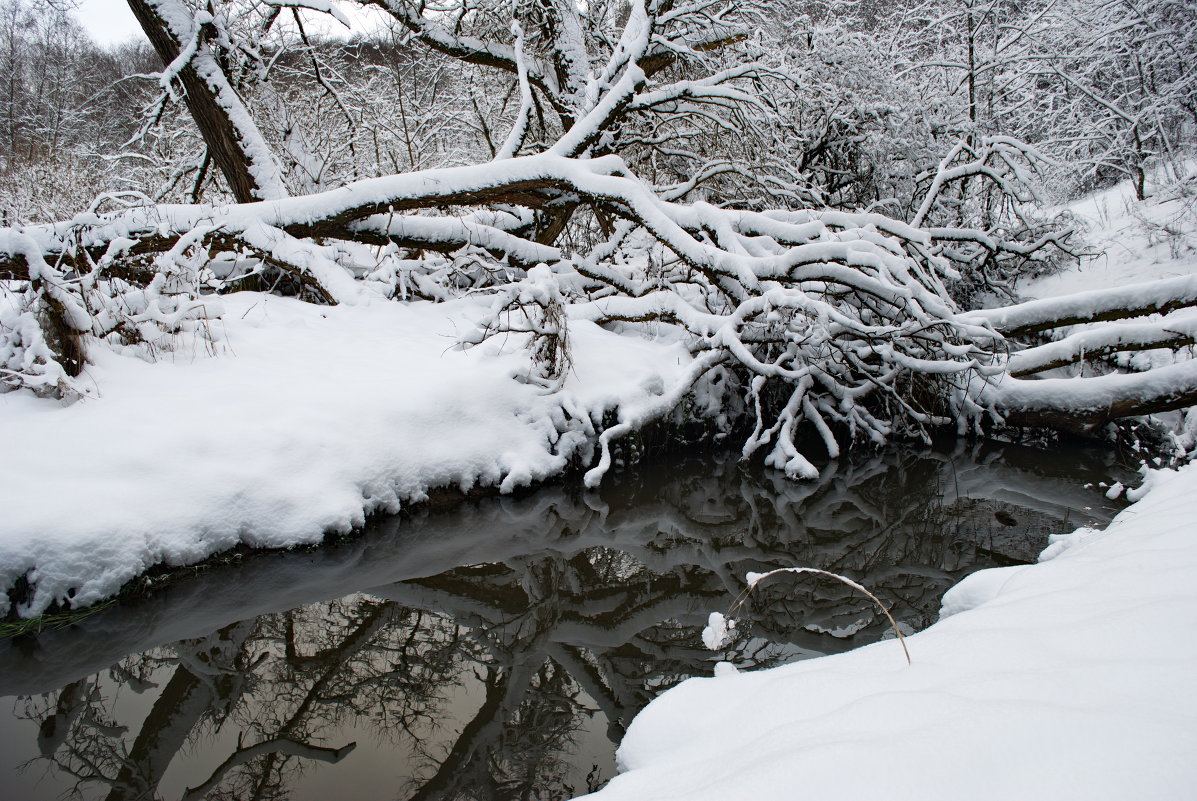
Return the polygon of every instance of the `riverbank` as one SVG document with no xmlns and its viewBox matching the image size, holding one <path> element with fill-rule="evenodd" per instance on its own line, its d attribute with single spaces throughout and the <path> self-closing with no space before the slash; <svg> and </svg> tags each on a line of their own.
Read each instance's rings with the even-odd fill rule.
<svg viewBox="0 0 1197 801">
<path fill-rule="evenodd" d="M 1197 692 L 1191 680 L 1197 653 L 1190 622 L 1197 611 L 1197 528 L 1192 524 L 1191 499 L 1197 491 L 1197 465 L 1175 471 L 1150 471 L 1135 502 L 1102 531 L 1082 529 L 1047 548 L 1039 564 L 981 571 L 947 593 L 941 622 L 907 639 L 914 664 L 909 666 L 893 641 L 762 672 L 690 680 L 651 703 L 631 725 L 619 753 L 624 773 L 594 797 L 599 801 L 674 799 L 888 799 L 1066 799 L 1189 798 L 1197 784 Z M 1019 289 L 1027 297 L 1046 298 L 1077 291 L 1193 273 L 1196 235 L 1189 197 L 1174 186 L 1147 201 L 1137 201 L 1126 183 L 1069 204 L 1070 212 L 1102 252 L 1054 275 L 1029 282 Z M 1173 446 L 1191 451 L 1197 431 L 1197 415 L 1173 412 Z M 1160 350 L 1122 356 L 1126 368 L 1143 369 L 1171 356 Z"/>
<path fill-rule="evenodd" d="M 684 345 L 651 329 L 607 330 L 583 319 L 569 320 L 569 365 L 558 393 L 537 382 L 525 335 L 500 335 L 464 351 L 457 344 L 489 310 L 490 300 L 477 296 L 444 303 L 399 304 L 381 298 L 329 308 L 260 293 L 241 292 L 209 300 L 223 309 L 202 331 L 183 335 L 153 362 L 97 344 L 83 373 L 93 392 L 69 407 L 24 390 L 0 394 L 0 489 L 0 590 L 8 593 L 3 611 L 33 617 L 48 609 L 82 608 L 111 596 L 150 570 L 191 565 L 238 548 L 285 548 L 315 544 L 360 526 L 370 513 L 390 513 L 424 502 L 438 490 L 507 492 L 562 475 L 570 465 L 591 465 L 598 433 L 620 416 L 636 425 L 669 402 L 670 387 L 682 386 L 695 361 Z M 1109 245 L 1109 255 L 1025 287 L 1027 294 L 1047 297 L 1100 282 L 1101 286 L 1193 272 L 1191 221 L 1181 195 L 1135 204 L 1123 185 L 1072 204 L 1096 240 Z M 684 411 L 726 431 L 740 398 L 706 398 Z M 1176 413 L 1174 445 L 1184 452 L 1197 443 L 1197 415 Z M 1130 355 L 1136 363 L 1164 358 L 1157 350 Z M 1175 232 L 1161 239 L 1157 228 Z"/>
<path fill-rule="evenodd" d="M 1035 565 L 991 569 L 971 575 L 945 595 L 941 621 L 907 640 L 913 663 L 907 665 L 897 644 L 889 640 L 850 652 L 763 671 L 688 680 L 651 703 L 632 723 L 618 753 L 623 773 L 593 797 L 597 801 L 653 801 L 657 799 L 890 799 L 1176 799 L 1189 797 L 1197 783 L 1197 689 L 1192 680 L 1197 651 L 1190 624 L 1197 614 L 1197 531 L 1192 522 L 1192 498 L 1197 491 L 1197 464 L 1174 471 L 1150 471 L 1133 504 L 1103 530 L 1084 529 L 1058 538 Z"/>
<path fill-rule="evenodd" d="M 4 512 L 0 517 L 0 587 L 9 590 L 24 580 L 29 586 L 17 604 L 21 615 L 36 615 L 56 603 L 84 607 L 112 595 L 130 580 L 157 565 L 188 565 L 237 547 L 284 548 L 321 542 L 329 532 L 348 532 L 373 512 L 392 512 L 424 500 L 437 488 L 514 490 L 560 474 L 576 456 L 588 458 L 604 415 L 650 405 L 692 362 L 683 346 L 625 336 L 582 322 L 571 323 L 572 367 L 556 395 L 525 379 L 532 364 L 520 337 L 498 337 L 468 350 L 455 348 L 459 336 L 486 311 L 482 301 L 405 305 L 383 300 L 353 307 L 321 307 L 259 293 L 237 293 L 220 299 L 225 311 L 208 341 L 191 336 L 153 362 L 95 347 L 87 372 L 96 394 L 66 407 L 23 391 L 0 394 L 0 442 L 6 443 L 0 470 Z"/>
<path fill-rule="evenodd" d="M 850 573 L 877 594 L 909 631 L 934 621 L 942 593 L 970 572 L 997 564 L 994 554 L 1031 558 L 1067 520 L 1110 520 L 1102 490 L 1091 486 L 1116 470 L 1109 452 L 1093 449 L 1065 455 L 1018 446 L 956 442 L 952 448 L 917 450 L 901 444 L 827 464 L 814 481 L 793 482 L 758 463 L 740 464 L 733 448 L 693 457 L 648 458 L 610 474 L 592 494 L 579 492 L 572 478 L 526 493 L 469 500 L 454 509 L 372 517 L 362 532 L 335 544 L 281 551 L 257 551 L 173 583 L 154 580 L 152 596 L 120 601 L 70 629 L 0 644 L 0 727 L 16 798 L 54 798 L 93 774 L 69 761 L 78 753 L 133 753 L 139 775 L 162 775 L 152 790 L 163 799 L 179 798 L 242 746 L 267 748 L 285 732 L 316 732 L 330 748 L 356 741 L 355 751 L 333 765 L 308 758 L 275 772 L 276 760 L 256 759 L 229 776 L 220 793 L 279 777 L 275 795 L 298 801 L 368 801 L 414 794 L 434 776 L 450 777 L 452 785 L 424 795 L 473 794 L 509 784 L 516 769 L 531 797 L 565 798 L 613 777 L 617 742 L 643 704 L 686 675 L 710 675 L 714 657 L 699 644 L 707 610 L 728 604 L 744 571 L 804 563 Z M 865 599 L 833 588 L 776 586 L 740 620 L 755 636 L 740 652 L 757 665 L 781 664 L 800 655 L 842 652 L 876 640 L 887 628 Z M 227 693 L 211 704 L 229 714 L 214 718 L 175 689 L 188 676 L 206 677 L 214 669 Z M 160 750 L 133 749 L 164 721 L 183 721 Z M 394 722 L 414 705 L 436 726 L 405 730 Z M 299 725 L 287 710 L 295 698 L 307 698 Z M 53 760 L 41 733 L 54 729 Z M 18 773 L 15 767 L 40 755 L 34 767 Z"/>
</svg>

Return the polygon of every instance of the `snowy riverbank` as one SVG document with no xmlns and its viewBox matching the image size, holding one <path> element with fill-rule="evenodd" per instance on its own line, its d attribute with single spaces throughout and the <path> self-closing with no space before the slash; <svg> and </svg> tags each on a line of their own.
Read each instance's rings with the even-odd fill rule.
<svg viewBox="0 0 1197 801">
<path fill-rule="evenodd" d="M 901 799 L 1190 799 L 1197 784 L 1197 689 L 1197 644 L 1191 622 L 1197 612 L 1197 528 L 1190 509 L 1197 490 L 1197 464 L 1175 471 L 1151 471 L 1137 499 L 1102 532 L 1084 530 L 1058 539 L 1036 565 L 982 571 L 969 577 L 945 596 L 943 620 L 908 640 L 914 664 L 907 666 L 897 643 L 889 642 L 757 673 L 693 679 L 653 701 L 633 722 L 618 754 L 625 772 L 594 797 L 599 801 L 653 801 L 659 799 Z M 1026 298 L 1042 298 L 1193 274 L 1196 234 L 1188 198 L 1171 189 L 1146 202 L 1135 201 L 1128 183 L 1071 203 L 1069 208 L 1103 254 L 1020 288 Z M 1130 355 L 1128 364 L 1144 369 L 1170 354 L 1149 350 Z M 1191 411 L 1177 443 L 1192 447 Z"/>
<path fill-rule="evenodd" d="M 34 614 L 69 596 L 77 606 L 99 601 L 154 564 L 186 565 L 242 543 L 256 547 L 283 547 L 319 541 L 327 530 L 347 530 L 373 511 L 394 511 L 435 487 L 523 486 L 560 473 L 578 448 L 589 450 L 603 412 L 651 403 L 692 361 L 682 346 L 609 333 L 588 322 L 571 323 L 572 369 L 558 395 L 515 379 L 529 371 L 529 356 L 519 337 L 498 338 L 466 351 L 453 348 L 459 335 L 486 310 L 478 301 L 405 305 L 384 301 L 350 307 L 323 307 L 251 292 L 226 296 L 213 352 L 206 341 L 186 341 L 154 363 L 96 348 L 87 371 L 97 394 L 67 407 L 24 391 L 0 394 L 0 484 L 4 495 L 0 520 L 0 588 L 28 573 L 36 593 L 22 611 Z"/>
<path fill-rule="evenodd" d="M 678 330 L 652 324 L 638 332 L 614 333 L 589 321 L 608 300 L 571 307 L 568 367 L 560 393 L 528 379 L 533 365 L 524 334 L 498 335 L 469 350 L 456 347 L 461 338 L 494 312 L 480 295 L 445 303 L 398 304 L 363 293 L 356 303 L 326 308 L 253 292 L 212 298 L 203 338 L 193 329 L 153 363 L 97 342 L 82 378 L 91 395 L 68 407 L 22 390 L 0 394 L 0 489 L 0 591 L 27 577 L 33 595 L 18 599 L 21 614 L 37 614 L 58 600 L 84 606 L 115 593 L 125 582 L 157 564 L 188 565 L 235 546 L 282 547 L 318 542 L 329 531 L 346 531 L 373 511 L 393 511 L 438 487 L 515 489 L 560 474 L 575 455 L 589 464 L 603 418 L 615 410 L 634 427 L 653 410 L 668 409 L 691 383 L 685 377 L 719 352 L 707 349 L 697 361 L 678 340 Z M 1066 290 L 1193 274 L 1193 224 L 1183 192 L 1135 204 L 1123 186 L 1074 203 L 1072 210 L 1109 254 L 1023 288 L 1028 296 L 1050 297 Z M 1124 356 L 1129 366 L 1169 368 L 1171 350 L 1150 350 Z M 1189 449 L 1197 435 L 1197 415 L 1178 425 L 1177 444 Z M 1021 392 L 1044 388 L 1039 381 L 1006 382 Z M 699 414 L 718 414 L 721 402 L 703 400 Z"/>
<path fill-rule="evenodd" d="M 673 799 L 920 799 L 1190 799 L 1197 782 L 1197 687 L 1193 681 L 1197 650 L 1191 622 L 1197 614 L 1197 531 L 1190 508 L 1197 489 L 1197 465 L 1180 470 L 1150 472 L 1143 497 L 1100 532 L 1083 529 L 1052 544 L 1039 564 L 982 571 L 969 577 L 944 598 L 944 620 L 907 639 L 914 663 L 908 667 L 896 642 L 886 641 L 854 651 L 759 672 L 689 680 L 655 700 L 633 722 L 618 754 L 626 772 L 593 797 L 598 801 Z"/>
</svg>

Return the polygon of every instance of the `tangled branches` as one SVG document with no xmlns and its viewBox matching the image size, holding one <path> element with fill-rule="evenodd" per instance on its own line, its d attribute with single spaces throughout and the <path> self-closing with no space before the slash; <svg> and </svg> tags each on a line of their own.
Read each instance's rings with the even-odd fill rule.
<svg viewBox="0 0 1197 801">
<path fill-rule="evenodd" d="M 882 441 L 895 433 L 926 432 L 932 427 L 948 424 L 969 402 L 969 385 L 1002 373 L 1001 336 L 985 326 L 962 322 L 943 282 L 951 267 L 935 255 L 929 235 L 879 215 L 836 212 L 753 212 L 671 204 L 637 194 L 630 183 L 617 198 L 626 220 L 616 235 L 587 256 L 567 259 L 531 271 L 526 279 L 506 290 L 495 312 L 471 337 L 475 342 L 499 330 L 544 333 L 538 322 L 552 306 L 529 313 L 530 299 L 566 297 L 569 320 L 652 329 L 656 337 L 685 341 L 696 361 L 684 384 L 665 392 L 658 413 L 668 412 L 683 394 L 702 390 L 700 376 L 715 365 L 734 365 L 754 427 L 743 449 L 744 457 L 768 447 L 767 462 L 795 478 L 809 478 L 817 472 L 795 443 L 802 424 L 814 426 L 830 456 L 840 454 L 842 438 Z M 642 412 L 637 419 L 620 420 L 623 431 L 643 425 L 650 415 Z M 669 243 L 662 258 L 653 258 L 653 241 Z"/>
<path fill-rule="evenodd" d="M 718 65 L 709 57 L 747 41 L 746 21 L 735 3 L 636 1 L 616 38 L 580 32 L 576 4 L 539 3 L 529 19 L 550 20 L 555 40 L 526 39 L 518 18 L 510 29 L 516 41 L 467 35 L 465 20 L 488 36 L 494 31 L 465 4 L 453 31 L 422 4 L 378 0 L 416 41 L 447 56 L 516 76 L 522 111 L 492 162 L 382 176 L 307 195 L 286 196 L 274 157 L 240 104 L 223 104 L 225 83 L 212 84 L 210 115 L 230 117 L 248 134 L 221 138 L 199 125 L 211 150 L 224 143 L 229 171 L 246 179 L 237 204 L 146 205 L 105 214 L 90 212 L 58 224 L 0 230 L 0 275 L 18 299 L 0 310 L 0 383 L 64 397 L 80 394 L 87 349 L 99 341 L 153 352 L 220 313 L 213 296 L 254 283 L 317 302 L 353 304 L 383 298 L 445 300 L 467 293 L 492 292 L 493 310 L 463 342 L 476 344 L 498 333 L 526 336 L 533 364 L 525 379 L 553 393 L 570 375 L 570 326 L 593 323 L 684 343 L 693 358 L 681 379 L 640 409 L 621 409 L 619 421 L 598 436 L 602 455 L 586 481 L 596 483 L 610 464 L 610 441 L 674 409 L 689 394 L 708 408 L 734 407 L 748 421 L 744 457 L 764 451 L 768 463 L 799 479 L 816 473 L 800 435 L 811 430 L 831 457 L 855 440 L 880 442 L 896 434 L 926 436 L 937 426 L 978 429 L 990 421 L 1055 423 L 1082 408 L 1085 426 L 1144 409 L 1177 408 L 1194 394 L 1192 370 L 1059 389 L 1023 378 L 1071 361 L 1072 354 L 1191 342 L 1191 326 L 1092 335 L 1008 358 L 1021 347 L 1006 337 L 1097 318 L 1107 299 L 1041 309 L 1034 328 L 1007 327 L 1003 313 L 960 313 L 978 289 L 1002 293 L 1015 266 L 1069 248 L 1067 230 L 1039 225 L 1023 214 L 1038 153 L 1009 137 L 967 137 L 918 180 L 926 192 L 907 223 L 878 213 L 826 209 L 749 209 L 687 200 L 733 167 L 686 150 L 684 142 L 706 130 L 734 131 L 740 113 L 774 114 L 754 88 L 768 71 L 743 53 Z M 202 15 L 162 32 L 163 53 L 194 39 L 204 58 L 175 56 L 171 69 L 221 71 L 208 30 L 216 22 Z M 1144 310 L 1169 311 L 1194 304 L 1197 290 L 1186 286 L 1145 293 Z M 631 166 L 658 163 L 699 164 L 674 184 L 651 184 Z M 693 64 L 708 68 L 706 77 L 680 78 L 676 73 Z M 153 8 L 181 10 L 176 0 L 160 0 Z"/>
</svg>

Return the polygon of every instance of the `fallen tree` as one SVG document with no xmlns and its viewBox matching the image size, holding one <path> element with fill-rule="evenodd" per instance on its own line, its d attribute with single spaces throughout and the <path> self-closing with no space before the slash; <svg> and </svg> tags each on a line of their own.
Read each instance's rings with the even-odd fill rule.
<svg viewBox="0 0 1197 801">
<path fill-rule="evenodd" d="M 657 185 L 641 178 L 636 169 L 687 145 L 707 129 L 726 131 L 773 113 L 759 85 L 787 76 L 753 57 L 751 24 L 762 14 L 757 4 L 641 0 L 615 35 L 592 26 L 584 36 L 577 7 L 564 0 L 538 0 L 511 19 L 509 40 L 465 35 L 474 13 L 463 4 L 456 28 L 446 27 L 444 10 L 396 0 L 379 3 L 431 49 L 509 75 L 521 100 L 509 134 L 489 162 L 363 179 L 327 191 L 287 196 L 282 169 L 220 65 L 237 48 L 226 6 L 197 13 L 178 0 L 136 0 L 140 18 L 169 64 L 161 79 L 168 92 L 179 82 L 192 100 L 203 77 L 204 114 L 226 117 L 198 125 L 240 203 L 146 204 L 102 213 L 99 206 L 61 223 L 0 230 L 0 272 L 20 296 L 0 328 L 0 378 L 4 385 L 69 399 L 89 392 L 80 380 L 89 349 L 112 341 L 153 352 L 220 311 L 215 297 L 255 277 L 317 303 L 442 300 L 470 291 L 493 294 L 492 313 L 461 339 L 465 347 L 500 333 L 524 335 L 536 364 L 531 377 L 553 392 L 568 370 L 570 324 L 651 327 L 657 337 L 685 341 L 694 358 L 687 375 L 646 408 L 626 409 L 599 436 L 600 455 L 586 482 L 596 484 L 611 464 L 610 442 L 674 410 L 686 399 L 705 416 L 735 415 L 750 421 L 744 457 L 766 450 L 766 461 L 795 479 L 816 475 L 800 434 L 810 430 L 831 457 L 856 440 L 881 442 L 895 435 L 927 436 L 937 427 L 979 432 L 996 423 L 1087 430 L 1115 418 L 1183 408 L 1197 402 L 1197 377 L 1188 361 L 1140 374 L 1028 381 L 1034 374 L 1121 351 L 1192 344 L 1192 318 L 1176 310 L 1197 305 L 1197 283 L 1184 278 L 1143 287 L 1128 297 L 1100 293 L 980 311 L 961 311 L 954 289 L 1069 247 L 1069 230 L 1027 219 L 1037 152 L 1007 136 L 962 140 L 933 170 L 908 222 L 875 213 L 827 209 L 738 207 L 711 202 L 721 174 L 744 171 L 684 152 L 690 178 Z M 961 197 L 978 185 L 997 192 L 1009 215 L 985 227 L 961 226 Z M 1158 321 L 1111 324 L 1024 349 L 1017 339 L 1068 326 L 1170 312 Z M 523 26 L 531 17 L 540 20 L 535 48 Z"/>
</svg>

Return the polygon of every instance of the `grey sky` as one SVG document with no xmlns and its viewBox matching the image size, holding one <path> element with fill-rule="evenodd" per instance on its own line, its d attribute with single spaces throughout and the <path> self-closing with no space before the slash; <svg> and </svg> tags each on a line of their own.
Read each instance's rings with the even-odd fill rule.
<svg viewBox="0 0 1197 801">
<path fill-rule="evenodd" d="M 125 0 L 83 0 L 76 11 L 76 16 L 95 42 L 105 46 L 122 43 L 134 37 L 141 39 L 143 34 Z M 357 30 L 372 28 L 380 24 L 381 14 L 356 8 L 348 4 L 340 4 Z M 313 12 L 304 12 L 305 27 L 309 30 L 338 34 L 345 32 L 344 27 L 324 15 Z"/>
<path fill-rule="evenodd" d="M 141 38 L 143 34 L 125 0 L 83 0 L 76 12 L 76 16 L 95 42 L 105 46 L 121 43 L 135 36 Z"/>
</svg>

